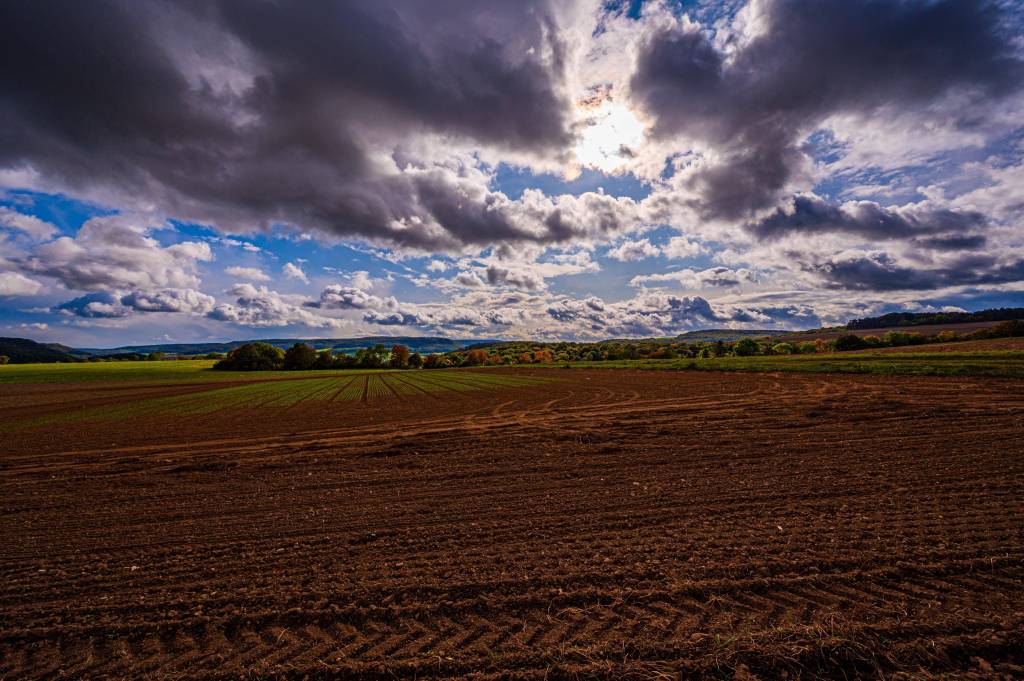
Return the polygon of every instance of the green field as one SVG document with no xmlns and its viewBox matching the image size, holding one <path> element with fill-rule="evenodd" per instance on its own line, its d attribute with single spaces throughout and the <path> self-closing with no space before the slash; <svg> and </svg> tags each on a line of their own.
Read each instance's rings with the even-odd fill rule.
<svg viewBox="0 0 1024 681">
<path fill-rule="evenodd" d="M 893 353 L 867 352 L 777 356 L 731 357 L 702 359 L 634 360 L 572 363 L 572 367 L 623 369 L 740 371 L 771 372 L 858 373 L 902 375 L 982 376 L 1012 378 L 1024 378 L 1024 352 L 1013 350 L 1003 351 Z"/>
<path fill-rule="evenodd" d="M 211 370 L 212 361 L 186 361 L 16 365 L 0 366 L 0 384 L 50 385 L 76 407 L 66 411 L 45 414 L 11 423 L 0 423 L 0 431 L 84 421 L 113 421 L 139 417 L 202 416 L 228 410 L 252 409 L 285 410 L 318 404 L 345 403 L 366 403 L 410 399 L 429 395 L 435 398 L 474 391 L 527 387 L 557 379 L 463 369 L 448 369 L 435 371 L 359 370 L 300 372 L 228 372 Z M 99 382 L 118 382 L 118 392 L 97 391 L 92 387 Z M 119 399 L 113 403 L 90 405 L 89 401 L 97 396 Z M 175 394 L 160 394 L 162 385 Z M 30 406 L 32 397 L 20 406 Z"/>
<path fill-rule="evenodd" d="M 217 381 L 235 382 L 241 380 L 265 380 L 273 378 L 296 378 L 295 372 L 246 372 L 212 371 L 214 360 L 177 360 L 173 361 L 133 361 L 5 365 L 0 367 L 0 383 L 57 383 L 103 381 L 123 381 L 140 382 L 181 381 L 194 382 Z M 337 375 L 338 371 L 307 372 L 312 375 Z"/>
</svg>

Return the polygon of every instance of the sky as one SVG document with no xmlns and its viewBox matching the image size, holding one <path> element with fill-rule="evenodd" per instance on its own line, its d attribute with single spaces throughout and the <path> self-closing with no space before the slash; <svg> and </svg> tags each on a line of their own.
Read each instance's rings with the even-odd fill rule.
<svg viewBox="0 0 1024 681">
<path fill-rule="evenodd" d="M 892 311 L 970 310 L 1024 304 L 1024 8 L 1014 0 L 763 0 L 610 2 L 589 0 L 411 0 L 295 2 L 123 0 L 0 2 L 0 226 L 0 334 L 84 347 L 271 337 L 406 335 L 550 340 L 664 336 L 702 328 L 811 328 Z"/>
</svg>

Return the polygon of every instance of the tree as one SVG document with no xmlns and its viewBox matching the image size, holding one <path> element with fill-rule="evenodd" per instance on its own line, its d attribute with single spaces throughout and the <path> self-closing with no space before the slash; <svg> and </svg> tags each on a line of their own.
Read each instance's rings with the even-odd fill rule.
<svg viewBox="0 0 1024 681">
<path fill-rule="evenodd" d="M 478 366 L 486 363 L 488 359 L 488 354 L 486 350 L 479 349 L 470 350 L 466 355 L 464 363 L 468 366 Z"/>
<path fill-rule="evenodd" d="M 161 361 L 164 357 L 164 352 L 150 352 L 146 357 L 146 361 Z"/>
<path fill-rule="evenodd" d="M 312 369 L 317 360 L 317 354 L 314 348 L 304 343 L 296 343 L 284 353 L 283 368 L 287 370 L 307 370 Z"/>
<path fill-rule="evenodd" d="M 734 344 L 733 351 L 736 356 L 753 356 L 758 354 L 759 350 L 759 344 L 751 338 L 742 338 Z"/>
<path fill-rule="evenodd" d="M 224 370 L 251 371 L 278 370 L 283 367 L 285 353 L 281 349 L 267 343 L 257 342 L 243 345 L 229 352 L 226 358 L 214 364 L 214 369 Z"/>
<path fill-rule="evenodd" d="M 409 357 L 408 361 L 408 365 L 410 369 L 419 369 L 423 367 L 424 361 L 423 357 L 418 353 L 412 353 Z"/>
<path fill-rule="evenodd" d="M 787 342 L 780 342 L 782 343 L 775 344 L 772 348 L 772 352 L 777 355 L 786 355 L 793 354 L 795 349 L 793 345 Z"/>
<path fill-rule="evenodd" d="M 443 368 L 449 366 L 449 362 L 447 358 L 439 354 L 436 353 L 428 355 L 424 363 L 424 368 L 428 369 L 439 368 Z"/>
<path fill-rule="evenodd" d="M 316 359 L 312 368 L 320 370 L 335 368 L 335 359 L 332 354 L 330 349 L 324 349 L 316 353 Z"/>
<path fill-rule="evenodd" d="M 5 355 L 0 355 L 0 365 L 5 365 L 9 363 L 9 356 Z"/>
<path fill-rule="evenodd" d="M 410 352 L 408 348 L 404 345 L 396 344 L 391 348 L 390 366 L 393 368 L 407 368 L 409 364 Z"/>
<path fill-rule="evenodd" d="M 834 344 L 835 351 L 845 351 L 860 350 L 869 347 L 868 343 L 862 338 L 855 334 L 845 334 L 835 339 Z"/>
<path fill-rule="evenodd" d="M 808 341 L 803 343 L 799 346 L 799 354 L 815 354 L 817 351 L 817 345 L 812 342 Z"/>
</svg>

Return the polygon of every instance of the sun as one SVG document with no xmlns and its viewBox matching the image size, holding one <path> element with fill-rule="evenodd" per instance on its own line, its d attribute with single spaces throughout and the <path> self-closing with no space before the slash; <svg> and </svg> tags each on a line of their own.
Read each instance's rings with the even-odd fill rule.
<svg viewBox="0 0 1024 681">
<path fill-rule="evenodd" d="M 606 173 L 618 172 L 632 157 L 635 149 L 642 143 L 645 133 L 644 126 L 634 113 L 625 105 L 609 100 L 605 100 L 595 108 L 582 109 L 585 124 L 575 150 L 576 162 L 581 166 L 591 167 Z"/>
</svg>

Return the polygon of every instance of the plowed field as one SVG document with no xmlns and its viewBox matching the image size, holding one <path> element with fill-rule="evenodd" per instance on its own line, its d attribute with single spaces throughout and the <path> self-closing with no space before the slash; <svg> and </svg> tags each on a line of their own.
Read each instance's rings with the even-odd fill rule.
<svg viewBox="0 0 1024 681">
<path fill-rule="evenodd" d="M 510 381 L 499 389 L 434 390 L 418 381 L 444 381 L 427 373 L 410 382 L 404 374 L 356 390 L 340 375 L 295 387 L 306 399 L 235 403 L 187 414 L 139 409 L 123 418 L 57 419 L 61 399 L 82 409 L 142 401 L 136 390 L 153 389 L 148 399 L 178 399 L 196 386 L 3 385 L 0 445 L 0 675 L 4 678 L 561 678 L 833 678 L 876 677 L 1017 678 L 1024 674 L 1024 381 L 929 377 L 554 370 L 488 372 Z M 52 422 L 12 428 L 31 406 Z M 349 391 L 347 401 L 319 398 Z"/>
</svg>

